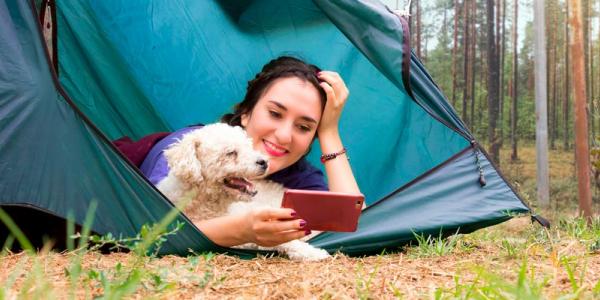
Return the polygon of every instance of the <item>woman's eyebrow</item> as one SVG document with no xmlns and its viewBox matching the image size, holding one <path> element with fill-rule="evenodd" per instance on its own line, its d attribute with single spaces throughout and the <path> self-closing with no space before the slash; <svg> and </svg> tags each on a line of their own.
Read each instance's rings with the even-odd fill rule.
<svg viewBox="0 0 600 300">
<path fill-rule="evenodd" d="M 312 118 L 306 116 L 302 116 L 301 119 L 303 119 L 305 121 L 317 124 L 318 122 Z"/>
<path fill-rule="evenodd" d="M 281 109 L 285 111 L 289 110 L 282 104 L 276 101 L 272 100 L 268 101 Z M 317 124 L 319 123 L 314 119 L 310 117 L 306 116 L 299 117 L 305 121 Z"/>
<path fill-rule="evenodd" d="M 276 101 L 272 100 L 269 101 L 269 102 L 276 105 L 277 106 L 281 109 L 285 111 L 287 111 L 287 108 L 282 104 Z"/>
</svg>

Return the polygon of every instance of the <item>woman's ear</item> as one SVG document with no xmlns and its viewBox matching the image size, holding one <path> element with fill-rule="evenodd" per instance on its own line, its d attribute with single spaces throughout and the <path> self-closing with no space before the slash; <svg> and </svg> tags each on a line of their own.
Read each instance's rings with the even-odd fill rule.
<svg viewBox="0 0 600 300">
<path fill-rule="evenodd" d="M 249 115 L 246 113 L 242 114 L 241 113 L 240 119 L 240 123 L 243 128 L 245 128 L 246 127 L 248 123 Z"/>
</svg>

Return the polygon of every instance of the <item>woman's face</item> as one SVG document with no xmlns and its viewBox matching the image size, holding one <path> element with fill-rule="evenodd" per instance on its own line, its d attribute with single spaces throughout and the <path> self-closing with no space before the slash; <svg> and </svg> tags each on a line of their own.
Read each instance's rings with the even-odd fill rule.
<svg viewBox="0 0 600 300">
<path fill-rule="evenodd" d="M 260 151 L 269 157 L 269 164 L 268 175 L 283 169 L 298 161 L 307 152 L 315 134 L 321 117 L 321 106 L 319 92 L 311 83 L 296 77 L 276 79 L 267 89 L 259 99 L 251 112 L 241 116 L 241 123 L 245 128 L 249 136 L 253 139 L 254 149 Z"/>
</svg>

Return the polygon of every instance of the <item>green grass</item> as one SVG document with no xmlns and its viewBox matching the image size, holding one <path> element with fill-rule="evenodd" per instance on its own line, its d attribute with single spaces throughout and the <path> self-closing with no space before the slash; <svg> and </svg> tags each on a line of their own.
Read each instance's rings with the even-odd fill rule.
<svg viewBox="0 0 600 300">
<path fill-rule="evenodd" d="M 508 280 L 503 277 L 498 275 L 483 268 L 476 269 L 477 274 L 476 279 L 469 283 L 461 283 L 460 277 L 455 277 L 455 286 L 451 289 L 447 290 L 439 289 L 435 291 L 435 299 L 543 299 L 543 290 L 548 282 L 549 278 L 536 276 L 535 271 L 529 268 L 526 260 L 514 271 L 518 274 L 516 280 Z"/>
<path fill-rule="evenodd" d="M 413 257 L 445 256 L 453 252 L 457 246 L 459 242 L 460 237 L 456 234 L 448 238 L 443 238 L 441 231 L 437 236 L 430 235 L 423 233 L 418 234 L 413 231 L 416 241 L 416 246 L 405 248 L 408 254 Z"/>
<path fill-rule="evenodd" d="M 152 261 L 156 259 L 161 246 L 168 236 L 176 234 L 182 227 L 182 222 L 170 227 L 178 213 L 178 209 L 173 209 L 157 224 L 142 226 L 138 235 L 132 238 L 115 238 L 110 234 L 103 236 L 90 236 L 91 226 L 97 205 L 96 201 L 92 201 L 85 218 L 81 233 L 75 233 L 73 220 L 70 216 L 67 221 L 67 229 L 68 239 L 67 243 L 69 262 L 64 268 L 64 274 L 68 279 L 70 285 L 66 296 L 70 299 L 77 299 L 76 290 L 93 288 L 100 289 L 102 293 L 94 296 L 95 299 L 121 299 L 135 293 L 142 288 L 148 291 L 160 293 L 176 288 L 176 283 L 166 280 L 168 270 L 154 270 L 148 267 Z M 0 219 L 10 231 L 11 235 L 4 244 L 1 256 L 8 256 L 8 250 L 16 238 L 26 255 L 22 257 L 18 264 L 10 274 L 0 290 L 0 300 L 9 298 L 18 277 L 25 277 L 17 298 L 46 299 L 56 299 L 52 284 L 44 274 L 40 260 L 44 255 L 48 254 L 49 249 L 43 249 L 37 252 L 33 249 L 32 245 L 7 214 L 0 208 Z M 119 262 L 112 268 L 102 270 L 84 267 L 83 259 L 85 255 L 97 251 L 106 245 L 110 245 L 131 251 L 128 262 L 124 264 Z M 197 264 L 198 257 L 204 257 L 208 262 L 212 254 L 203 254 L 191 260 L 192 264 Z M 207 273 L 204 278 L 198 280 L 201 284 L 213 278 Z M 25 273 L 23 266 L 32 261 L 30 269 Z M 75 240 L 80 241 L 75 248 Z M 90 292 L 85 293 L 91 297 Z"/>
</svg>

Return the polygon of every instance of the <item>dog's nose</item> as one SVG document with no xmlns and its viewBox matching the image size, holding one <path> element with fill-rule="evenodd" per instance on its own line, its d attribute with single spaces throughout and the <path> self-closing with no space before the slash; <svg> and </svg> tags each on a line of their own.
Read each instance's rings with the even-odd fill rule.
<svg viewBox="0 0 600 300">
<path fill-rule="evenodd" d="M 260 166 L 263 170 L 266 170 L 268 167 L 268 163 L 267 161 L 263 159 L 260 159 L 256 161 L 256 164 Z"/>
</svg>

